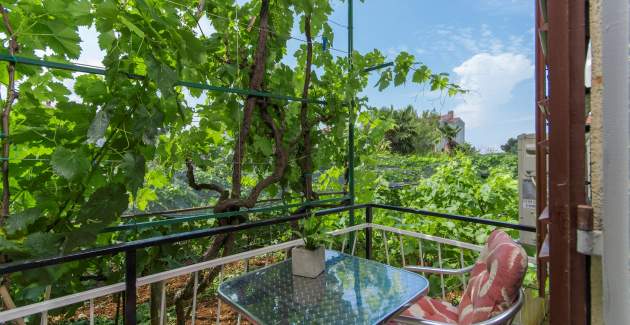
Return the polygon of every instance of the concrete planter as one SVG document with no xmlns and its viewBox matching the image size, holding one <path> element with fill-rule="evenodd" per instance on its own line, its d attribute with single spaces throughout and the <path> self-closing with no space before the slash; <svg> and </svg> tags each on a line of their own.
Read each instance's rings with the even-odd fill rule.
<svg viewBox="0 0 630 325">
<path fill-rule="evenodd" d="M 316 250 L 309 250 L 303 247 L 294 247 L 292 250 L 292 271 L 294 275 L 311 278 L 315 278 L 325 270 L 325 251 L 324 247 L 320 247 Z"/>
</svg>

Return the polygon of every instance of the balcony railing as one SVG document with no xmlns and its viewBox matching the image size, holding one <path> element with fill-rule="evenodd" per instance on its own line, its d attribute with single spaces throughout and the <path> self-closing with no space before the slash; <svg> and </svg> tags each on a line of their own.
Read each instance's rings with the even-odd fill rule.
<svg viewBox="0 0 630 325">
<path fill-rule="evenodd" d="M 311 214 L 305 213 L 231 226 L 213 228 L 149 239 L 140 240 L 51 258 L 0 265 L 0 275 L 114 254 L 124 253 L 126 270 L 125 282 L 100 287 L 0 312 L 0 323 L 41 315 L 41 324 L 47 324 L 49 311 L 79 304 L 88 312 L 85 316 L 91 325 L 95 324 L 96 318 L 95 306 L 101 299 L 114 295 L 124 295 L 124 319 L 126 324 L 135 324 L 139 288 L 161 282 L 159 314 L 160 324 L 167 324 L 167 283 L 183 277 L 194 279 L 193 294 L 191 302 L 190 323 L 194 325 L 202 317 L 207 320 L 210 314 L 216 324 L 231 323 L 241 324 L 241 316 L 227 311 L 229 307 L 221 305 L 220 300 L 216 299 L 216 310 L 209 312 L 207 308 L 199 309 L 198 277 L 201 272 L 219 267 L 219 283 L 227 276 L 233 276 L 252 270 L 252 264 L 266 264 L 276 260 L 287 258 L 290 248 L 304 244 L 301 239 L 283 242 L 245 251 L 231 255 L 137 278 L 136 261 L 136 250 L 149 247 L 257 228 L 289 223 L 312 216 L 321 217 L 353 210 L 365 212 L 365 222 L 330 232 L 334 239 L 329 248 L 350 254 L 372 259 L 395 266 L 404 266 L 412 264 L 440 267 L 463 267 L 472 263 L 483 247 L 476 244 L 381 224 L 373 223 L 373 213 L 375 209 L 453 220 L 516 230 L 535 232 L 533 227 L 483 219 L 398 207 L 372 204 L 341 207 L 318 211 Z M 450 277 L 443 275 L 431 275 L 432 293 L 444 299 L 457 300 L 457 294 L 462 292 L 466 284 L 465 276 Z M 535 258 L 530 257 L 529 268 L 535 268 Z M 443 253 L 448 251 L 451 257 L 446 261 Z"/>
</svg>

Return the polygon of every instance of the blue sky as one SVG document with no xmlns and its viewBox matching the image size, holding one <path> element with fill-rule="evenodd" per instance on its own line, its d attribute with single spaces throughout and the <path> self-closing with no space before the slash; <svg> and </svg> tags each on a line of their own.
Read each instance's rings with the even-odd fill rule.
<svg viewBox="0 0 630 325">
<path fill-rule="evenodd" d="M 451 99 L 413 84 L 404 87 L 390 88 L 382 92 L 372 87 L 377 80 L 372 80 L 370 87 L 366 92 L 372 105 L 403 107 L 410 104 L 418 110 L 433 109 L 444 113 L 451 109 L 466 122 L 466 140 L 484 151 L 496 149 L 510 137 L 534 131 L 534 0 L 459 0 L 437 1 L 405 0 L 367 0 L 363 3 L 355 0 L 355 49 L 364 52 L 377 48 L 392 58 L 400 51 L 408 51 L 437 72 L 449 72 L 453 80 L 462 84 L 471 93 Z M 332 19 L 345 24 L 347 20 L 347 4 L 338 2 Z M 335 47 L 346 48 L 346 38 L 344 28 L 336 28 Z"/>
<path fill-rule="evenodd" d="M 451 98 L 414 84 L 389 88 L 382 92 L 373 87 L 377 79 L 375 73 L 366 92 L 372 106 L 393 106 L 399 109 L 411 104 L 419 111 L 430 109 L 443 113 L 452 110 L 466 122 L 466 140 L 483 151 L 496 150 L 510 137 L 534 131 L 534 0 L 459 0 L 437 1 L 415 0 L 367 0 L 363 2 L 355 0 L 355 50 L 365 53 L 376 48 L 392 59 L 401 51 L 407 51 L 437 72 L 448 72 L 453 81 L 461 84 L 470 93 Z M 80 29 L 83 52 L 78 62 L 100 66 L 103 55 L 98 46 L 94 29 Z M 334 1 L 334 13 L 331 20 L 347 25 L 347 2 Z M 347 29 L 333 24 L 335 35 L 334 47 L 345 50 L 347 46 Z M 289 51 L 300 45 L 298 41 L 289 41 Z M 204 29 L 213 30 L 206 22 Z M 299 36 L 298 29 L 292 34 Z M 286 61 L 295 61 L 290 56 Z"/>
</svg>

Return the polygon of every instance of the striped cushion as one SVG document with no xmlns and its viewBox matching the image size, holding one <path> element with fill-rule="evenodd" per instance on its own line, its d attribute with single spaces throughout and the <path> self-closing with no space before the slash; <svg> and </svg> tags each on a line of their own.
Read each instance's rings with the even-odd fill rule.
<svg viewBox="0 0 630 325">
<path fill-rule="evenodd" d="M 500 313 L 511 306 L 516 299 L 524 277 L 527 266 L 527 255 L 523 248 L 512 240 L 506 233 L 500 230 L 496 230 L 491 233 L 484 249 L 471 272 L 471 276 L 461 301 L 457 308 L 446 302 L 424 296 L 400 315 L 421 319 L 437 321 L 452 324 L 468 325 L 486 320 Z"/>
<path fill-rule="evenodd" d="M 458 308 L 459 319 L 458 324 L 467 325 L 486 320 L 500 313 L 511 306 L 517 298 L 527 267 L 527 255 L 523 248 L 512 240 L 504 231 L 496 230 L 490 235 L 486 246 L 471 273 L 471 277 Z"/>
<path fill-rule="evenodd" d="M 457 307 L 452 306 L 450 303 L 428 297 L 423 297 L 403 312 L 401 315 L 414 318 L 437 321 L 450 324 L 457 324 L 458 316 L 458 312 Z"/>
</svg>

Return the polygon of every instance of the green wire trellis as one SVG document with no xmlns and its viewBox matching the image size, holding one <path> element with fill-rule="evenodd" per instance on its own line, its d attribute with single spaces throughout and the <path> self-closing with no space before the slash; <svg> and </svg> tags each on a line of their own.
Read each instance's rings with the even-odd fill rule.
<svg viewBox="0 0 630 325">
<path fill-rule="evenodd" d="M 305 102 L 315 104 L 320 104 L 325 105 L 327 101 L 301 98 L 294 96 L 277 94 L 249 89 L 226 87 L 180 80 L 175 82 L 174 86 L 179 86 L 196 89 L 215 91 L 242 95 L 271 98 L 290 101 Z M 45 60 L 30 58 L 19 56 L 14 56 L 4 53 L 0 53 L 0 61 L 4 61 L 9 62 L 43 67 L 91 74 L 102 75 L 106 75 L 106 69 L 75 64 L 67 63 L 62 63 Z M 145 76 L 129 73 L 125 74 L 131 79 L 145 79 Z"/>
<path fill-rule="evenodd" d="M 237 211 L 221 213 L 209 213 L 194 215 L 188 215 L 184 217 L 174 217 L 169 219 L 163 220 L 140 222 L 134 222 L 106 228 L 102 230 L 102 233 L 108 233 L 126 230 L 137 230 L 147 228 L 177 224 L 181 223 L 198 221 L 212 219 L 218 219 L 225 218 L 247 214 L 286 210 L 312 206 L 329 203 L 342 202 L 348 200 L 349 196 L 313 201 L 308 201 L 304 203 L 288 204 L 279 205 L 267 207 L 247 209 Z"/>
</svg>

